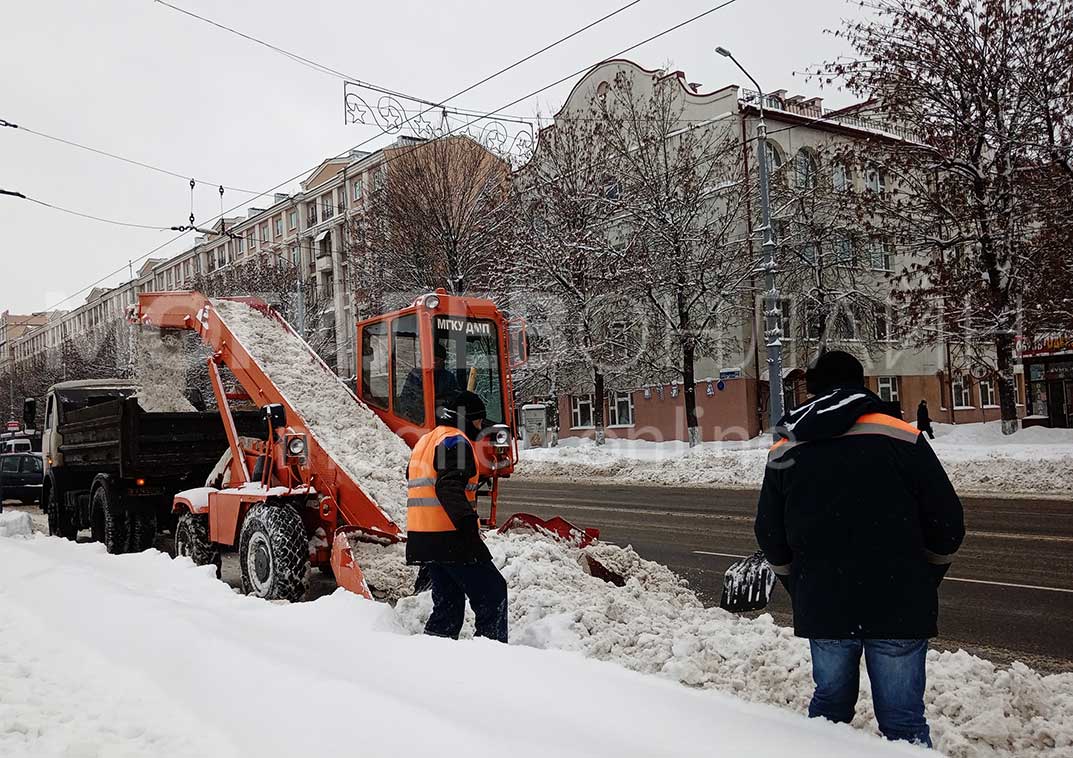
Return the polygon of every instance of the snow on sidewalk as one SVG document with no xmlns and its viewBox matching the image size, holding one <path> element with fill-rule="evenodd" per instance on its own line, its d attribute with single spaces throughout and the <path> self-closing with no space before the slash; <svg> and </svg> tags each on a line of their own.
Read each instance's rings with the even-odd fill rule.
<svg viewBox="0 0 1073 758">
<path fill-rule="evenodd" d="M 589 757 L 747 755 L 751 758 L 845 757 L 925 754 L 916 747 L 891 744 L 862 733 L 716 693 L 691 689 L 568 653 L 478 641 L 460 642 L 406 635 L 390 607 L 341 591 L 308 604 L 280 605 L 238 595 L 214 579 L 212 570 L 154 552 L 110 557 L 98 546 L 38 536 L 0 542 L 0 625 L 6 649 L 0 659 L 0 754 L 36 756 L 257 756 L 263 758 L 354 753 L 368 756 Z"/>
<path fill-rule="evenodd" d="M 565 438 L 557 448 L 537 448 L 522 451 L 516 477 L 580 481 L 601 477 L 620 482 L 677 486 L 715 485 L 730 487 L 758 488 L 762 480 L 769 440 L 763 437 L 741 442 L 707 442 L 691 450 L 685 442 L 608 439 L 603 447 L 581 438 Z M 1009 437 L 1002 435 L 999 422 L 956 425 L 934 424 L 937 438 L 931 443 L 958 491 L 1066 495 L 1073 490 L 1073 430 L 1035 427 L 1020 431 Z"/>
<path fill-rule="evenodd" d="M 369 497 L 403 530 L 406 524 L 406 488 L 405 475 L 410 453 L 406 444 L 384 424 L 374 412 L 357 400 L 335 375 L 317 360 L 303 341 L 276 320 L 241 302 L 213 300 L 212 305 L 240 343 L 251 355 L 302 418 L 323 449 L 340 464 Z"/>
</svg>

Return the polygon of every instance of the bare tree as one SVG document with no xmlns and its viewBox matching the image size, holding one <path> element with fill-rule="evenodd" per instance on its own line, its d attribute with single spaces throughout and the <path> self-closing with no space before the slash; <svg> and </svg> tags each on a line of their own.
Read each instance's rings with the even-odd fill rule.
<svg viewBox="0 0 1073 758">
<path fill-rule="evenodd" d="M 694 123 L 684 116 L 685 89 L 675 77 L 653 76 L 650 86 L 635 89 L 634 81 L 620 73 L 599 102 L 601 131 L 611 155 L 617 222 L 625 231 L 638 264 L 631 288 L 650 303 L 657 326 L 667 334 L 677 358 L 672 370 L 683 383 L 686 419 L 691 446 L 701 441 L 696 408 L 696 360 L 701 353 L 717 348 L 731 317 L 742 313 L 750 298 L 746 296 L 754 267 L 746 241 L 734 238 L 745 193 L 739 144 L 729 118 Z M 660 357 L 662 350 L 649 352 Z"/>
<path fill-rule="evenodd" d="M 771 191 L 775 232 L 780 249 L 780 281 L 783 292 L 790 296 L 782 305 L 783 317 L 791 320 L 789 335 L 795 337 L 795 345 L 807 346 L 800 356 L 803 363 L 824 353 L 832 342 L 845 343 L 840 348 L 859 347 L 871 353 L 885 347 L 891 334 L 887 300 L 893 241 L 868 230 L 868 225 L 861 223 L 862 207 L 861 194 L 853 181 L 853 157 L 833 144 L 817 148 L 803 148 L 772 174 Z"/>
<path fill-rule="evenodd" d="M 408 300 L 415 293 L 442 288 L 455 295 L 488 289 L 494 271 L 505 262 L 504 252 L 509 249 L 512 220 L 508 205 L 509 165 L 469 137 L 453 136 L 386 150 L 386 158 L 375 181 L 364 212 L 351 223 L 349 231 L 351 265 L 363 281 L 367 299 L 378 306 L 394 307 L 398 302 L 382 302 L 382 297 L 402 293 L 394 300 Z"/>
<path fill-rule="evenodd" d="M 875 99 L 887 118 L 912 130 L 912 139 L 877 142 L 869 148 L 891 191 L 877 194 L 875 214 L 885 228 L 893 228 L 918 261 L 903 272 L 901 293 L 917 338 L 927 344 L 954 338 L 975 353 L 975 361 L 990 365 L 998 380 L 1003 432 L 1012 433 L 1017 427 L 1014 349 L 1020 305 L 1026 292 L 1026 274 L 1042 264 L 1030 240 L 1040 221 L 1032 206 L 1042 166 L 1068 164 L 1068 150 L 1061 145 L 1063 130 L 1068 128 L 1069 110 L 1055 110 L 1059 100 L 1046 98 L 1052 87 L 1067 87 L 1073 56 L 1073 14 L 1069 0 L 871 0 L 868 20 L 847 23 L 839 33 L 857 51 L 855 59 L 828 64 L 817 71 L 829 81 L 838 78 L 852 91 Z"/>
<path fill-rule="evenodd" d="M 518 245 L 511 271 L 511 280 L 523 288 L 531 322 L 539 320 L 537 362 L 529 373 L 545 376 L 554 401 L 563 388 L 594 393 L 592 420 L 597 445 L 605 443 L 604 403 L 609 378 L 613 383 L 623 377 L 628 366 L 629 342 L 638 335 L 623 297 L 631 274 L 631 253 L 629 241 L 613 223 L 619 214 L 615 181 L 607 171 L 611 157 L 607 142 L 599 136 L 599 118 L 566 118 L 542 132 L 534 157 L 516 178 L 514 200 L 520 222 L 517 234 Z"/>
</svg>

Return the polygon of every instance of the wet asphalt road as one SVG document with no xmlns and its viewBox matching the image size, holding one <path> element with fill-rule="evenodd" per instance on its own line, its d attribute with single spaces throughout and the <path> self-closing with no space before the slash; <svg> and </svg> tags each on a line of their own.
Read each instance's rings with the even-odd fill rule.
<svg viewBox="0 0 1073 758">
<path fill-rule="evenodd" d="M 1045 500 L 963 497 L 968 534 L 941 590 L 940 638 L 935 645 L 948 649 L 962 648 L 1005 665 L 1017 659 L 1044 672 L 1073 671 L 1073 500 Z M 581 527 L 598 526 L 603 539 L 622 545 L 632 545 L 642 557 L 665 564 L 690 581 L 707 604 L 718 604 L 723 571 L 737 558 L 757 550 L 752 530 L 756 491 L 633 486 L 608 483 L 576 483 L 513 479 L 505 482 L 500 507 L 500 524 L 513 512 L 529 512 L 542 517 L 559 515 Z M 789 600 L 778 586 L 769 609 L 779 623 L 792 624 Z"/>
</svg>

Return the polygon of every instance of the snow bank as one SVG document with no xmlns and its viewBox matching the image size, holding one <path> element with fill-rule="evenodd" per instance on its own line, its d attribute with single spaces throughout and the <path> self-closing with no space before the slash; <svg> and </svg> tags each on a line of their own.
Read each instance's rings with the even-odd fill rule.
<svg viewBox="0 0 1073 758">
<path fill-rule="evenodd" d="M 926 755 L 916 747 L 891 744 L 860 732 L 711 692 L 702 692 L 570 654 L 480 641 L 460 642 L 404 634 L 390 607 L 341 591 L 308 604 L 274 604 L 239 595 L 213 578 L 213 567 L 196 568 L 187 559 L 171 560 L 156 551 L 110 557 L 98 546 L 39 536 L 31 540 L 7 540 L 0 550 L 0 637 L 0 754 L 19 756 L 255 756 L 265 758 L 352 753 L 378 757 L 561 758 L 709 757 L 713 754 L 770 758 L 857 758 L 861 756 Z M 303 697 L 323 710 L 347 715 L 310 721 Z"/>
<path fill-rule="evenodd" d="M 28 537 L 32 535 L 32 518 L 30 514 L 24 511 L 15 511 L 7 510 L 0 513 L 0 537 Z"/>
<path fill-rule="evenodd" d="M 223 300 L 212 300 L 213 307 L 238 340 L 265 372 L 291 405 L 301 416 L 317 441 L 392 521 L 404 530 L 406 523 L 406 471 L 410 452 L 406 444 L 348 390 L 337 377 L 318 360 L 304 342 L 280 323 L 243 303 Z"/>
<path fill-rule="evenodd" d="M 140 387 L 136 395 L 140 407 L 147 412 L 196 412 L 195 408 L 185 396 L 186 358 L 180 341 L 171 339 L 165 340 L 159 330 L 146 327 L 134 331 L 137 343 L 135 365 L 135 376 Z"/>
<path fill-rule="evenodd" d="M 510 595 L 510 633 L 513 644 L 570 651 L 697 687 L 722 691 L 752 701 L 806 712 L 812 685 L 808 645 L 765 615 L 751 621 L 701 603 L 683 580 L 661 565 L 641 559 L 634 550 L 601 543 L 583 551 L 553 540 L 523 533 L 489 534 L 488 545 L 508 584 Z M 1042 676 L 1018 663 L 1006 671 L 966 653 L 930 652 L 928 662 L 927 713 L 938 749 L 954 758 L 982 758 L 986 756 L 1040 756 L 1073 754 L 1073 674 Z M 419 634 L 431 609 L 430 593 L 400 599 L 395 610 L 401 623 L 410 632 Z M 628 579 L 621 588 L 588 575 L 578 561 L 586 551 Z M 876 733 L 867 677 L 863 673 L 862 696 L 853 726 Z M 391 575 L 384 563 L 403 560 L 401 548 L 383 552 L 376 570 L 379 577 Z M 471 612 L 464 635 L 472 634 Z"/>
<path fill-rule="evenodd" d="M 768 442 L 764 437 L 742 442 L 709 442 L 692 449 L 678 441 L 663 442 L 610 440 L 602 447 L 584 439 L 566 439 L 556 448 L 537 448 L 524 450 L 515 476 L 580 481 L 593 478 L 608 478 L 616 481 L 677 486 L 714 485 L 728 487 L 758 488 L 762 481 Z M 1044 493 L 1068 494 L 1073 488 L 1073 430 L 1030 427 L 1008 437 L 1001 434 L 999 421 L 983 424 L 935 425 L 936 439 L 931 443 L 955 486 L 963 492 Z"/>
</svg>

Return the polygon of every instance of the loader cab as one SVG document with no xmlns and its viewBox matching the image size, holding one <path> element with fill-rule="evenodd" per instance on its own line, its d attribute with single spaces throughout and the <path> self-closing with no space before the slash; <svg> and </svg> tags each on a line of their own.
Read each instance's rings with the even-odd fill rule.
<svg viewBox="0 0 1073 758">
<path fill-rule="evenodd" d="M 485 299 L 454 296 L 439 291 L 417 298 L 409 308 L 360 322 L 357 326 L 357 345 L 360 357 L 356 394 L 412 447 L 421 436 L 436 426 L 436 409 L 457 391 L 468 390 L 480 395 L 486 406 L 488 423 L 508 426 L 510 433 L 507 465 L 499 473 L 508 473 L 516 460 L 512 390 L 510 372 L 518 363 L 512 357 L 510 328 L 495 304 Z"/>
</svg>

